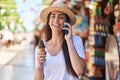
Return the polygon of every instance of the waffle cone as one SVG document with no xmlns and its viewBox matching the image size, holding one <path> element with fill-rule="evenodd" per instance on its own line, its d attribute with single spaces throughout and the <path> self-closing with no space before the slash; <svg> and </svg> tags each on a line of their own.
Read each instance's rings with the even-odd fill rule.
<svg viewBox="0 0 120 80">
<path fill-rule="evenodd" d="M 45 52 L 45 48 L 39 48 L 39 51 L 44 52 Z"/>
</svg>

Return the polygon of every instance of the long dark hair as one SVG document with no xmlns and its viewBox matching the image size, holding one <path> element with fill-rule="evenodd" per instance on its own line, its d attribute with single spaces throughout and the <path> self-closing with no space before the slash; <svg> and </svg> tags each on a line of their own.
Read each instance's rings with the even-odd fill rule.
<svg viewBox="0 0 120 80">
<path fill-rule="evenodd" d="M 64 39 L 62 44 L 62 48 L 64 55 L 66 66 L 68 73 L 73 75 L 74 77 L 78 77 L 73 68 L 71 63 L 69 53 L 67 44 L 65 39 Z M 48 18 L 45 28 L 46 26 L 45 31 L 46 31 L 45 34 L 46 32 L 45 39 L 47 41 L 49 41 L 52 37 L 52 31 L 48 23 L 49 23 L 50 14 L 52 13 L 49 14 L 47 20 Z M 70 18 L 66 15 L 68 19 Z M 65 36 L 65 33 L 64 34 Z"/>
</svg>

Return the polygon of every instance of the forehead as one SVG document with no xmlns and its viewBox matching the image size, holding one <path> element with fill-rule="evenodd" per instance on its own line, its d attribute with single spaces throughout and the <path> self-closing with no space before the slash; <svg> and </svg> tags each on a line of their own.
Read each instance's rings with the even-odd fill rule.
<svg viewBox="0 0 120 80">
<path fill-rule="evenodd" d="M 66 14 L 60 11 L 52 11 L 51 14 L 54 15 L 62 15 L 66 16 Z"/>
</svg>

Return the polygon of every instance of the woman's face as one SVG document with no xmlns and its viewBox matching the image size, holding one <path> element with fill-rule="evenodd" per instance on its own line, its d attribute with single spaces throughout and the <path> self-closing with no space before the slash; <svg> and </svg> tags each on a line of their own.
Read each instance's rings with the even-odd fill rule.
<svg viewBox="0 0 120 80">
<path fill-rule="evenodd" d="M 51 31 L 57 31 L 55 32 L 62 31 L 63 26 L 65 21 L 66 21 L 66 17 L 67 18 L 65 14 L 59 11 L 53 11 L 55 12 L 51 12 L 49 20 L 49 24 L 51 29 L 53 30 Z"/>
</svg>

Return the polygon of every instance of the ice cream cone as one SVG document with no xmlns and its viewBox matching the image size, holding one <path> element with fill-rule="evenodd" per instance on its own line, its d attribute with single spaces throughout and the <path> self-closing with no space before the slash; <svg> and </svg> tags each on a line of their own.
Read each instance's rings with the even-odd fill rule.
<svg viewBox="0 0 120 80">
<path fill-rule="evenodd" d="M 45 48 L 39 48 L 40 53 L 41 52 L 45 52 Z"/>
<path fill-rule="evenodd" d="M 39 43 L 38 48 L 39 46 L 39 51 L 44 52 L 45 52 L 45 46 L 43 40 L 40 40 Z"/>
</svg>

